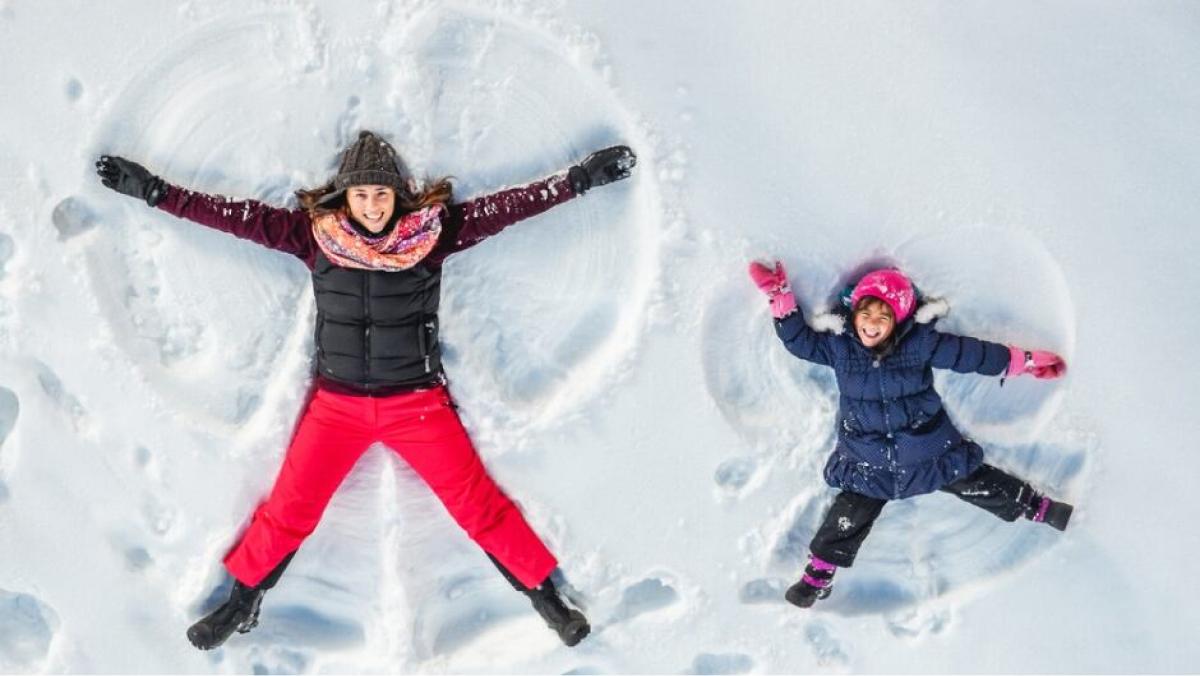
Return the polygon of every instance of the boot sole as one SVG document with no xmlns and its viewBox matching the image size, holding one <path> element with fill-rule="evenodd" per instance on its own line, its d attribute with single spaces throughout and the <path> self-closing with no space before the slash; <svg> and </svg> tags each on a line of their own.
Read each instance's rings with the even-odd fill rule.
<svg viewBox="0 0 1200 676">
<path fill-rule="evenodd" d="M 578 626 L 572 625 L 567 627 L 565 631 L 566 635 L 562 637 L 564 644 L 569 647 L 573 647 L 579 643 L 590 634 L 590 626 L 585 622 Z"/>
<path fill-rule="evenodd" d="M 830 590 L 828 587 L 819 591 L 815 595 L 803 594 L 801 589 L 799 589 L 800 585 L 794 585 L 785 592 L 785 600 L 793 605 L 802 608 L 811 608 L 816 602 L 829 596 Z"/>
<path fill-rule="evenodd" d="M 573 647 L 590 634 L 590 626 L 585 618 L 577 611 L 571 610 L 571 618 L 565 626 L 560 634 L 560 638 L 567 647 Z"/>
<path fill-rule="evenodd" d="M 195 648 L 206 651 L 218 647 L 221 643 L 212 643 L 213 637 L 207 632 L 196 626 L 192 626 L 186 632 L 188 640 Z"/>
<path fill-rule="evenodd" d="M 1045 522 L 1052 527 L 1060 531 L 1065 531 L 1073 513 L 1073 506 L 1065 503 L 1054 503 L 1050 508 L 1046 516 Z"/>
</svg>

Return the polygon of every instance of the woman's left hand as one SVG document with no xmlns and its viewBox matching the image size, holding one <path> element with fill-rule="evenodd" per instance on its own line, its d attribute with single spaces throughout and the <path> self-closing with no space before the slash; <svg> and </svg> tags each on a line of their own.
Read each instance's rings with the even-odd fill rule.
<svg viewBox="0 0 1200 676">
<path fill-rule="evenodd" d="M 630 147 L 622 145 L 609 147 L 590 154 L 578 165 L 571 167 L 568 171 L 569 179 L 576 194 L 582 194 L 589 189 L 629 177 L 638 159 Z"/>
</svg>

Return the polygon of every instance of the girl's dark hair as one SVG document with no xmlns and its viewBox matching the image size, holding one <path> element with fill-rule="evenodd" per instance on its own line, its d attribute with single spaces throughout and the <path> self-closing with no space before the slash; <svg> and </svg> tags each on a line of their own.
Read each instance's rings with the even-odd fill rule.
<svg viewBox="0 0 1200 676">
<path fill-rule="evenodd" d="M 396 190 L 398 212 L 402 214 L 438 204 L 448 204 L 453 198 L 453 188 L 450 177 L 443 177 L 427 184 L 421 192 L 414 194 L 409 194 Z M 302 208 L 315 217 L 338 210 L 345 205 L 344 195 L 327 204 L 319 204 L 320 200 L 336 191 L 333 182 L 315 188 L 297 190 L 295 194 Z"/>
<path fill-rule="evenodd" d="M 880 298 L 875 296 L 867 295 L 860 298 L 858 302 L 853 306 L 852 312 L 857 313 L 863 310 L 869 306 L 876 303 L 881 305 L 887 310 L 888 314 L 892 316 L 893 322 L 895 322 L 895 314 L 890 305 Z"/>
</svg>

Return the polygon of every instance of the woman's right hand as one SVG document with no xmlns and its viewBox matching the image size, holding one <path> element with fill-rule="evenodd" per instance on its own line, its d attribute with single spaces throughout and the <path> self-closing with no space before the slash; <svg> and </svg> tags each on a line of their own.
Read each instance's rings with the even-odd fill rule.
<svg viewBox="0 0 1200 676">
<path fill-rule="evenodd" d="M 118 156 L 102 155 L 95 165 L 99 176 L 103 185 L 125 195 L 145 200 L 149 206 L 154 207 L 166 196 L 166 183 L 137 163 Z"/>
</svg>

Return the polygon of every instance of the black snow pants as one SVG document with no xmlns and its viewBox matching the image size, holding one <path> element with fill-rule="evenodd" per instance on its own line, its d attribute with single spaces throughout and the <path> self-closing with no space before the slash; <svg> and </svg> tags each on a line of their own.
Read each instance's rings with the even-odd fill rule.
<svg viewBox="0 0 1200 676">
<path fill-rule="evenodd" d="M 848 567 L 852 565 L 860 548 L 887 501 L 844 490 L 835 499 L 810 545 L 810 550 L 815 556 L 840 567 Z M 990 465 L 984 464 L 967 477 L 945 486 L 941 490 L 952 494 L 969 503 L 984 509 L 1002 519 L 1011 522 L 1022 516 L 1034 515 L 1041 498 L 1028 483 Z"/>
</svg>

